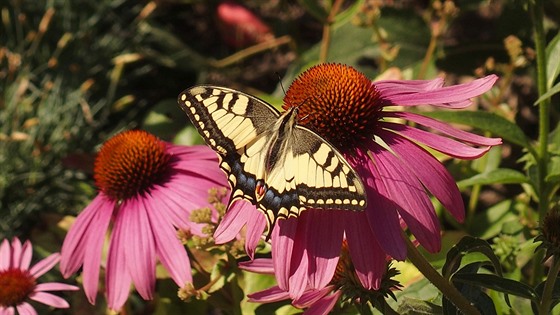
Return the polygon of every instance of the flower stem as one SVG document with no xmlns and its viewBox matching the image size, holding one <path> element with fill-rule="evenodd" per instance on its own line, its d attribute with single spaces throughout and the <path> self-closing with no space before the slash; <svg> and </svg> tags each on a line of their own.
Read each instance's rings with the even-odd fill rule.
<svg viewBox="0 0 560 315">
<path fill-rule="evenodd" d="M 549 113 L 550 109 L 550 99 L 545 99 L 539 105 L 539 138 L 537 152 L 538 181 L 537 185 L 539 222 L 540 227 L 549 208 L 548 189 L 545 179 L 548 167 L 548 138 L 550 127 Z M 533 21 L 537 68 L 537 84 L 539 96 L 544 95 L 547 91 L 546 53 L 545 48 L 546 41 L 543 23 L 544 15 L 543 0 L 536 0 L 533 2 L 529 2 L 530 13 Z M 543 274 L 543 269 L 541 263 L 544 253 L 541 251 L 536 253 L 534 258 L 533 273 L 533 284 L 539 283 Z"/>
<path fill-rule="evenodd" d="M 320 47 L 319 63 L 323 63 L 327 62 L 328 52 L 331 40 L 331 26 L 334 22 L 335 18 L 338 13 L 343 2 L 343 0 L 336 0 L 333 5 L 325 22 L 324 22 L 322 39 Z"/>
<path fill-rule="evenodd" d="M 407 246 L 408 252 L 408 258 L 425 277 L 435 286 L 440 290 L 445 297 L 449 300 L 466 315 L 477 314 L 481 313 L 448 281 L 439 274 L 423 256 L 403 232 L 403 237 Z"/>
<path fill-rule="evenodd" d="M 543 291 L 541 302 L 539 306 L 539 310 L 538 314 L 549 314 L 552 302 L 552 297 L 557 277 L 560 270 L 560 260 L 553 256 L 553 262 L 552 266 L 549 270 Z"/>
</svg>

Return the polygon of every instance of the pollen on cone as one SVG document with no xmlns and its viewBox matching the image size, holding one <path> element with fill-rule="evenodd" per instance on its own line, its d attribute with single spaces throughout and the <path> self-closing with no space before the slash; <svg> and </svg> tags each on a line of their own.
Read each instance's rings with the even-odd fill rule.
<svg viewBox="0 0 560 315">
<path fill-rule="evenodd" d="M 322 64 L 313 67 L 301 74 L 292 84 L 286 93 L 283 108 L 298 107 L 298 123 L 315 131 L 340 148 L 349 147 L 363 139 L 372 137 L 374 128 L 383 104 L 379 94 L 372 82 L 363 74 L 350 66 L 338 64 Z"/>
<path fill-rule="evenodd" d="M 154 183 L 161 179 L 166 173 L 170 156 L 165 151 L 165 144 L 156 137 L 144 131 L 138 130 L 132 130 L 118 134 L 106 142 L 101 149 L 96 159 L 94 169 L 94 176 L 97 187 L 107 195 L 117 200 L 130 197 L 148 188 Z"/>
</svg>

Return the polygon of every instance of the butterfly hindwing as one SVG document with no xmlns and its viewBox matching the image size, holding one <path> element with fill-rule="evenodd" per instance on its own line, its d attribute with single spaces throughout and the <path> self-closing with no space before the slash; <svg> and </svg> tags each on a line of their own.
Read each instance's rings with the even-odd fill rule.
<svg viewBox="0 0 560 315">
<path fill-rule="evenodd" d="M 239 199 L 245 199 L 256 205 L 266 215 L 270 233 L 276 218 L 286 218 L 290 216 L 297 216 L 307 208 L 364 210 L 366 202 L 366 198 L 364 186 L 356 173 L 340 153 L 331 145 L 314 132 L 296 124 L 296 113 L 290 111 L 281 115 L 275 108 L 260 99 L 232 89 L 212 86 L 197 86 L 181 92 L 178 102 L 209 146 L 217 152 L 220 158 L 220 167 L 225 171 L 232 189 L 231 201 Z"/>
</svg>

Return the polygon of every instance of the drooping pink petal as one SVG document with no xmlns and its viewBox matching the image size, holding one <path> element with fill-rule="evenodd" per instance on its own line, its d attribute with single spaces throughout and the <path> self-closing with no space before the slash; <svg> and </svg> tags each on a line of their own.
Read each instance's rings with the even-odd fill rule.
<svg viewBox="0 0 560 315">
<path fill-rule="evenodd" d="M 438 219 L 432 204 L 423 187 L 416 177 L 409 173 L 399 160 L 392 154 L 377 144 L 372 142 L 370 146 L 374 158 L 379 171 L 392 200 L 399 205 L 399 213 L 418 240 L 428 251 L 433 252 L 439 251 L 441 246 L 441 239 Z"/>
<path fill-rule="evenodd" d="M 54 253 L 43 259 L 34 265 L 29 271 L 35 278 L 37 278 L 41 276 L 45 273 L 50 270 L 59 262 L 60 258 L 60 254 L 58 253 Z"/>
<path fill-rule="evenodd" d="M 359 174 L 365 186 L 368 200 L 367 206 L 365 212 L 373 234 L 385 252 L 394 258 L 401 261 L 406 259 L 407 252 L 406 245 L 401 236 L 401 229 L 400 220 L 397 211 L 398 206 L 391 199 L 380 174 L 372 160 L 367 154 L 361 150 L 357 150 L 354 156 L 349 156 L 347 159 Z"/>
<path fill-rule="evenodd" d="M 240 269 L 256 273 L 265 274 L 274 274 L 274 270 L 273 263 L 272 259 L 268 258 L 259 258 L 249 261 L 244 261 L 239 263 L 239 267 Z"/>
<path fill-rule="evenodd" d="M 111 236 L 109 250 L 107 259 L 106 276 L 106 291 L 108 307 L 113 310 L 120 310 L 128 298 L 130 288 L 132 281 L 130 274 L 128 270 L 125 252 L 126 243 L 125 242 L 126 238 L 123 232 L 124 232 L 123 226 L 128 224 L 122 217 L 122 211 L 118 211 L 116 215 L 114 227 Z M 95 294 L 92 293 L 88 294 L 86 290 L 86 294 L 90 303 L 94 305 L 95 299 Z"/>
<path fill-rule="evenodd" d="M 409 120 L 441 132 L 447 135 L 468 143 L 475 145 L 492 146 L 502 144 L 502 138 L 489 138 L 454 128 L 450 125 L 429 117 L 407 112 L 390 112 L 386 111 L 382 113 L 384 117 L 394 117 Z"/>
<path fill-rule="evenodd" d="M 463 108 L 469 105 L 468 100 L 484 93 L 492 87 L 498 78 L 496 75 L 490 75 L 464 84 L 442 87 L 437 87 L 435 84 L 432 89 L 427 89 L 421 92 L 412 90 L 417 89 L 418 85 L 414 84 L 414 89 L 406 88 L 408 81 L 381 81 L 373 83 L 381 95 L 383 99 L 396 105 L 405 106 L 413 106 L 427 104 L 438 106 L 443 106 L 449 108 Z M 399 94 L 399 88 L 402 88 Z"/>
<path fill-rule="evenodd" d="M 271 288 L 261 291 L 249 294 L 248 297 L 248 301 L 251 302 L 264 303 L 268 303 L 280 301 L 285 300 L 290 298 L 288 292 L 276 286 L 271 287 Z"/>
<path fill-rule="evenodd" d="M 41 283 L 36 285 L 35 287 L 35 291 L 60 291 L 69 290 L 74 291 L 79 290 L 79 287 L 72 285 L 64 283 L 53 282 L 49 282 L 47 283 Z"/>
<path fill-rule="evenodd" d="M 272 232 L 271 238 L 272 242 L 272 256 L 276 278 L 279 287 L 283 290 L 288 291 L 289 286 L 290 268 L 294 245 L 294 240 L 296 239 L 297 225 L 297 218 L 289 218 L 284 220 L 278 220 L 275 227 Z"/>
<path fill-rule="evenodd" d="M 58 308 L 68 308 L 69 306 L 68 302 L 62 298 L 53 294 L 44 292 L 34 292 L 29 295 L 30 299 L 50 306 Z"/>
<path fill-rule="evenodd" d="M 319 289 L 325 287 L 331 280 L 335 272 L 341 250 L 344 228 L 339 222 L 339 217 L 345 214 L 348 211 L 338 210 L 324 210 L 310 209 L 304 212 L 307 213 L 306 226 L 306 252 L 309 262 L 308 270 L 309 276 L 309 284 L 312 289 Z"/>
<path fill-rule="evenodd" d="M 303 314 L 310 315 L 326 315 L 330 313 L 333 309 L 336 303 L 340 297 L 342 293 L 341 291 L 336 291 L 332 294 L 328 295 L 321 299 L 316 302 L 307 309 Z"/>
<path fill-rule="evenodd" d="M 228 210 L 214 233 L 214 237 L 216 244 L 222 244 L 234 239 L 238 234 L 249 219 L 251 215 L 250 207 L 254 208 L 254 206 L 244 200 L 236 200 L 229 206 Z"/>
<path fill-rule="evenodd" d="M 385 122 L 379 122 L 378 125 L 386 130 L 394 131 L 403 136 L 415 140 L 447 155 L 462 159 L 473 159 L 478 158 L 485 154 L 491 147 L 489 146 L 478 148 L 474 148 L 452 139 L 412 127 L 400 124 Z"/>
<path fill-rule="evenodd" d="M 148 300 L 153 299 L 153 293 L 155 289 L 155 266 L 156 262 L 155 245 L 153 236 L 153 232 L 150 226 L 150 222 L 148 218 L 146 205 L 141 197 L 134 197 L 123 201 L 119 211 L 123 214 L 119 218 L 127 223 L 123 225 L 123 234 L 125 245 L 125 254 L 127 265 L 129 271 L 136 289 L 143 298 Z"/>
<path fill-rule="evenodd" d="M 292 304 L 297 307 L 300 308 L 306 308 L 308 307 L 328 294 L 336 289 L 334 286 L 330 285 L 318 290 L 310 290 L 312 289 L 306 290 L 306 292 L 298 299 L 293 301 Z"/>
<path fill-rule="evenodd" d="M 0 271 L 5 270 L 6 270 L 11 267 L 11 246 L 8 240 L 4 239 L 1 244 L 0 247 Z"/>
<path fill-rule="evenodd" d="M 26 241 L 23 245 L 21 253 L 20 261 L 19 265 L 21 269 L 26 270 L 28 270 L 31 262 L 32 256 L 32 246 L 30 241 Z"/>
<path fill-rule="evenodd" d="M 17 305 L 16 308 L 19 315 L 37 315 L 37 313 L 35 309 L 28 303 L 27 302 L 23 302 L 23 303 Z"/>
<path fill-rule="evenodd" d="M 74 223 L 68 232 L 64 240 L 61 251 L 60 269 L 64 277 L 67 278 L 78 270 L 84 261 L 85 252 L 89 245 L 88 240 L 91 231 L 89 227 L 96 224 L 94 219 L 99 218 L 99 212 L 106 213 L 113 210 L 117 204 L 105 195 L 105 194 L 101 193 L 95 197 L 89 205 L 79 214 Z M 104 235 L 94 235 L 91 237 L 104 239 Z"/>
<path fill-rule="evenodd" d="M 249 221 L 254 221 L 252 222 L 248 222 L 248 227 L 246 233 L 245 246 L 245 250 L 250 259 L 253 259 L 256 247 L 262 236 L 263 232 L 266 227 L 266 221 L 265 216 L 260 213 L 255 213 L 258 211 L 253 211 L 253 216 L 249 217 Z"/>
<path fill-rule="evenodd" d="M 106 206 L 97 208 L 95 213 L 87 229 L 88 229 L 86 237 L 87 237 L 83 263 L 83 273 L 82 271 L 84 291 L 89 298 L 95 299 L 98 289 L 100 268 L 103 250 L 103 246 L 106 240 L 106 235 L 112 216 L 114 210 L 113 207 L 116 206 L 113 202 L 109 202 Z"/>
<path fill-rule="evenodd" d="M 192 282 L 191 265 L 186 251 L 180 240 L 176 237 L 176 231 L 171 222 L 154 206 L 158 202 L 155 200 L 150 200 L 150 202 L 146 202 L 147 211 L 154 233 L 156 249 L 157 255 L 161 263 L 166 269 L 171 277 L 178 286 L 182 287 L 188 282 Z"/>
<path fill-rule="evenodd" d="M 460 192 L 455 181 L 444 166 L 435 158 L 425 150 L 414 143 L 403 137 L 380 130 L 378 135 L 383 138 L 389 147 L 395 152 L 408 168 L 412 172 L 419 178 L 422 183 L 442 204 L 459 222 L 463 221 L 465 216 L 464 205 Z"/>
<path fill-rule="evenodd" d="M 343 222 L 345 229 L 345 233 L 352 262 L 354 265 L 356 273 L 365 289 L 379 289 L 381 281 L 386 269 L 386 254 L 380 246 L 376 238 L 373 234 L 364 213 L 353 212 L 345 215 Z"/>
</svg>

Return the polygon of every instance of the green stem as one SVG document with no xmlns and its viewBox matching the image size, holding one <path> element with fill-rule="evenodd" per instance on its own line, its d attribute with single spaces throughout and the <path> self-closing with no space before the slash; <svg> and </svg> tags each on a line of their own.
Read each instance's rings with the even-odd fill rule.
<svg viewBox="0 0 560 315">
<path fill-rule="evenodd" d="M 541 302 L 539 306 L 539 310 L 538 314 L 544 315 L 550 313 L 550 309 L 552 304 L 552 297 L 557 277 L 560 270 L 560 261 L 553 255 L 553 265 L 549 270 L 543 291 Z"/>
<path fill-rule="evenodd" d="M 328 55 L 328 51 L 330 46 L 331 38 L 331 25 L 335 22 L 335 18 L 339 11 L 344 0 L 336 0 L 332 7 L 326 20 L 323 26 L 323 32 L 321 44 L 320 46 L 319 63 L 323 63 L 327 62 Z"/>
<path fill-rule="evenodd" d="M 464 314 L 468 315 L 481 314 L 455 287 L 433 268 L 431 264 L 426 260 L 410 240 L 403 232 L 403 237 L 407 246 L 408 252 L 408 258 L 425 277 L 435 286 L 441 291 L 444 296 L 448 299 Z"/>
<path fill-rule="evenodd" d="M 543 221 L 549 208 L 548 189 L 545 181 L 548 165 L 548 138 L 550 127 L 549 115 L 550 107 L 550 99 L 546 99 L 539 104 L 539 139 L 537 151 L 538 177 L 537 189 L 538 199 L 539 225 L 542 226 Z M 539 96 L 544 95 L 547 91 L 546 53 L 545 48 L 546 42 L 543 24 L 544 16 L 543 0 L 535 0 L 533 5 L 530 0 L 529 6 L 534 28 L 534 37 L 536 53 L 537 69 L 537 84 Z M 543 274 L 543 269 L 541 263 L 544 253 L 541 251 L 536 253 L 534 258 L 533 275 L 533 279 L 532 283 L 536 284 L 540 282 Z"/>
</svg>

